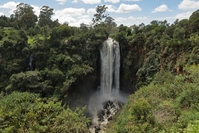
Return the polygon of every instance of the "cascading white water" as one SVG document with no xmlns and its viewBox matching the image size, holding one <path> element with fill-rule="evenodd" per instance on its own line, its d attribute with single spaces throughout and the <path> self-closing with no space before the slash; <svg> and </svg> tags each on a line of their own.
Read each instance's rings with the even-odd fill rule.
<svg viewBox="0 0 199 133">
<path fill-rule="evenodd" d="M 29 61 L 28 66 L 26 70 L 29 71 L 33 71 L 33 64 L 32 64 L 34 53 L 32 53 L 29 58 Z"/>
<path fill-rule="evenodd" d="M 120 54 L 119 43 L 111 38 L 108 38 L 107 40 L 103 42 L 101 52 L 100 50 L 101 60 L 101 82 L 100 86 L 102 93 L 109 93 L 109 94 L 113 91 L 119 92 L 119 88 L 120 84 L 119 80 L 120 74 Z"/>
<path fill-rule="evenodd" d="M 126 98 L 120 91 L 119 93 L 120 83 L 120 54 L 119 43 L 111 38 L 108 38 L 107 40 L 102 43 L 102 47 L 100 51 L 101 61 L 101 78 L 100 89 L 100 93 L 98 92 L 93 95 L 90 97 L 88 109 L 90 113 L 91 113 L 93 118 L 91 127 L 89 129 L 91 133 L 100 133 L 101 130 L 103 132 L 104 127 L 112 118 L 115 114 L 120 108 L 121 104 L 126 102 Z"/>
</svg>

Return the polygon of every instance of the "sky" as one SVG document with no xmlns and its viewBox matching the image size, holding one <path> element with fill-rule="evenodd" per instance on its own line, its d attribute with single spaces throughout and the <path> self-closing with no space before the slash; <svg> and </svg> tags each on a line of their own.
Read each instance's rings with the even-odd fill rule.
<svg viewBox="0 0 199 133">
<path fill-rule="evenodd" d="M 8 0 L 0 0 L 0 15 L 10 16 L 16 8 L 17 5 L 22 2 L 32 6 L 34 8 L 35 14 L 39 16 L 40 8 L 43 6 L 48 6 L 54 9 L 54 15 L 52 16 L 52 20 L 58 19 L 60 23 L 67 23 L 71 26 L 75 26 L 79 27 L 81 23 L 87 24 L 91 24 L 93 16 L 96 12 L 96 7 L 100 5 L 105 5 L 109 8 L 106 10 L 106 14 L 109 14 L 110 17 L 114 18 L 114 20 L 118 26 L 121 24 L 128 26 L 137 25 L 144 23 L 145 25 L 150 24 L 151 21 L 155 20 L 162 21 L 167 20 L 167 22 L 171 24 L 177 19 L 181 20 L 184 19 L 189 19 L 190 15 L 195 11 L 199 9 L 199 0 L 19 0 L 21 1 L 15 0 L 12 1 Z"/>
</svg>

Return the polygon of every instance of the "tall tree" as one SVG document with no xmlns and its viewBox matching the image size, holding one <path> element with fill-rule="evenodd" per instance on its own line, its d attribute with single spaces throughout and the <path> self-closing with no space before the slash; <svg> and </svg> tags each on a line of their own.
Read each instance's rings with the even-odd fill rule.
<svg viewBox="0 0 199 133">
<path fill-rule="evenodd" d="M 10 25 L 10 19 L 4 15 L 1 15 L 0 18 L 0 27 L 9 27 Z"/>
<path fill-rule="evenodd" d="M 40 27 L 43 27 L 48 25 L 50 28 L 52 26 L 53 20 L 52 22 L 51 17 L 54 13 L 53 12 L 54 9 L 49 7 L 50 6 L 44 6 L 40 9 L 39 22 L 38 23 Z"/>
<path fill-rule="evenodd" d="M 190 27 L 191 31 L 194 32 L 198 32 L 199 30 L 198 31 L 199 27 L 199 10 L 198 10 L 194 12 L 193 12 L 189 19 Z"/>
<path fill-rule="evenodd" d="M 117 30 L 116 29 L 117 24 L 115 23 L 113 18 L 109 16 L 105 18 L 104 24 L 106 25 L 107 31 L 109 33 L 113 33 Z"/>
<path fill-rule="evenodd" d="M 20 20 L 22 16 L 26 13 L 31 12 L 33 11 L 33 7 L 30 6 L 30 5 L 23 3 L 21 3 L 17 5 L 16 8 L 18 9 L 14 10 L 15 19 L 16 18 L 18 20 Z"/>
<path fill-rule="evenodd" d="M 33 7 L 29 5 L 24 3 L 21 3 L 15 7 L 18 9 L 14 10 L 14 16 L 15 20 L 17 23 L 19 28 L 23 28 L 27 29 L 31 27 L 34 27 L 37 21 L 37 16 L 34 14 Z"/>
<path fill-rule="evenodd" d="M 20 27 L 25 27 L 23 28 L 28 29 L 35 26 L 37 21 L 37 16 L 33 13 L 35 12 L 27 12 L 29 13 L 25 13 L 21 18 L 19 22 L 20 22 Z"/>
<path fill-rule="evenodd" d="M 94 17 L 92 21 L 93 21 L 93 24 L 98 24 L 103 22 L 105 18 L 106 19 L 108 16 L 108 14 L 105 14 L 105 12 L 108 7 L 107 7 L 104 5 L 100 6 L 97 6 L 96 10 L 96 14 L 95 12 Z"/>
</svg>

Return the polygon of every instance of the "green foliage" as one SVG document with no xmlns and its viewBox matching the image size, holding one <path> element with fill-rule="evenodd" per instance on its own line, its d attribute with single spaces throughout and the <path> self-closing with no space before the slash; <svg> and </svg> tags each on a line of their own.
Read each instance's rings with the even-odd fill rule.
<svg viewBox="0 0 199 133">
<path fill-rule="evenodd" d="M 105 5 L 96 7 L 97 12 L 94 16 L 93 21 L 96 25 L 92 27 L 71 27 L 67 24 L 59 24 L 58 20 L 52 21 L 53 9 L 47 6 L 41 8 L 38 25 L 36 23 L 37 19 L 34 13 L 32 12 L 33 8 L 29 4 L 20 3 L 14 13 L 10 18 L 0 16 L 0 27 L 11 26 L 0 29 L 0 90 L 9 93 L 16 91 L 22 91 L 38 93 L 43 97 L 48 97 L 55 96 L 60 98 L 81 83 L 84 77 L 88 76 L 98 80 L 100 68 L 100 50 L 102 42 L 111 36 L 120 43 L 121 63 L 121 84 L 135 84 L 137 90 L 134 95 L 130 98 L 120 115 L 117 122 L 114 127 L 113 132 L 191 132 L 198 128 L 197 125 L 198 118 L 196 117 L 198 109 L 198 77 L 198 68 L 194 66 L 186 68 L 186 65 L 199 64 L 199 49 L 198 44 L 199 40 L 198 31 L 198 11 L 194 12 L 189 19 L 177 20 L 172 24 L 167 23 L 167 21 L 161 21 L 153 20 L 149 25 L 141 24 L 128 27 L 121 24 L 118 28 L 113 18 L 105 14 L 107 8 Z M 28 71 L 27 67 L 29 62 L 29 58 L 32 53 L 35 53 L 31 64 L 35 67 L 34 71 Z M 48 130 L 44 126 L 41 130 L 38 126 L 33 129 L 26 131 L 24 128 L 23 132 L 44 132 Z M 8 126 L 4 131 L 15 130 L 15 126 Z M 59 122 L 51 127 L 54 129 L 58 126 L 60 130 L 56 132 L 61 132 L 62 127 L 59 127 Z M 61 116 L 60 118 L 64 122 L 66 118 Z M 25 31 L 15 30 L 21 28 Z"/>
<path fill-rule="evenodd" d="M 125 111 L 121 112 L 121 114 L 118 118 L 117 126 L 114 128 L 116 128 L 116 132 L 120 133 L 133 132 L 140 132 L 140 133 L 156 131 L 153 129 L 154 123 L 155 125 L 154 117 L 153 113 L 151 111 L 152 107 L 151 106 L 147 100 L 143 98 L 138 99 L 131 102 L 133 103 L 126 103 L 131 105 L 127 105 L 124 107 Z M 127 114 L 125 113 L 128 112 Z M 124 113 L 126 114 L 123 114 Z"/>
<path fill-rule="evenodd" d="M 198 87 L 197 89 L 197 85 L 193 84 L 195 85 L 190 84 L 185 86 L 187 87 L 184 89 L 187 89 L 183 91 L 179 96 L 177 100 L 178 100 L 179 105 L 183 108 L 188 108 L 192 106 L 193 105 L 198 104 L 199 100 L 198 96 L 199 92 Z"/>
<path fill-rule="evenodd" d="M 1 17 L 0 18 L 0 27 L 3 27 L 1 28 L 5 27 L 9 27 L 9 23 Z"/>
<path fill-rule="evenodd" d="M 65 79 L 65 74 L 64 76 L 63 72 L 58 69 L 53 69 L 51 70 L 47 69 L 43 70 L 45 71 L 31 71 L 23 72 L 15 74 L 12 75 L 9 80 L 9 84 L 6 88 L 5 90 L 8 92 L 16 91 L 20 91 L 25 92 L 25 91 L 34 93 L 38 93 L 46 97 L 52 96 L 54 94 L 59 94 L 63 85 L 63 82 L 69 79 Z"/>
<path fill-rule="evenodd" d="M 28 39 L 24 31 L 11 29 L 5 29 L 7 30 L 3 30 L 3 32 L 1 36 L 3 37 L 1 41 L 0 42 L 1 63 L 0 64 L 1 71 L 0 78 L 1 84 L 1 89 L 2 91 L 7 84 L 7 81 L 12 74 L 14 73 L 18 73 L 25 70 L 27 66 L 28 58 L 30 49 L 27 43 L 27 39 Z"/>
<path fill-rule="evenodd" d="M 75 76 L 82 75 L 86 75 L 94 70 L 89 66 L 84 64 L 80 65 L 82 66 L 76 65 L 72 65 L 71 70 L 69 70 L 68 75 Z"/>
<path fill-rule="evenodd" d="M 35 26 L 37 21 L 37 16 L 33 13 L 35 12 L 30 12 L 25 14 L 24 14 L 21 18 L 19 22 L 20 23 L 20 27 L 25 27 L 23 28 L 27 29 L 31 28 Z"/>
<path fill-rule="evenodd" d="M 51 17 L 54 13 L 53 12 L 54 9 L 49 7 L 50 6 L 42 6 L 42 9 L 41 7 L 40 12 L 38 24 L 40 27 L 48 26 L 51 27 L 52 26 L 52 22 Z"/>
<path fill-rule="evenodd" d="M 25 92 L 26 93 L 13 92 L 13 93 L 4 97 L 0 99 L 0 131 L 3 132 L 8 132 L 12 133 L 17 132 L 43 132 L 41 133 L 47 132 L 58 133 L 56 132 L 77 133 L 79 132 L 84 133 L 88 132 L 87 125 L 89 121 L 88 118 L 87 118 L 83 115 L 84 109 L 77 109 L 74 111 L 70 110 L 72 109 L 62 107 L 60 102 L 58 102 L 51 100 L 44 101 L 36 94 L 29 93 Z"/>
<path fill-rule="evenodd" d="M 30 92 L 39 93 L 46 96 L 51 94 L 51 95 L 53 94 L 53 90 L 52 83 L 50 80 L 43 80 L 42 77 L 41 73 L 37 71 L 28 71 L 24 73 L 23 72 L 15 74 L 13 74 L 10 78 L 9 82 L 10 82 L 8 86 L 6 87 L 6 91 L 8 92 L 17 91 L 21 91 L 26 92 L 24 91 Z"/>
<path fill-rule="evenodd" d="M 191 122 L 190 122 L 184 132 L 191 133 L 197 133 L 199 130 L 199 126 L 198 119 L 197 121 Z"/>
<path fill-rule="evenodd" d="M 72 34 L 73 36 L 72 28 L 67 25 L 63 25 L 53 28 L 51 35 L 51 39 L 52 41 L 57 39 L 61 40 L 59 39 L 63 39 L 71 36 Z"/>
<path fill-rule="evenodd" d="M 108 7 L 105 6 L 107 5 L 103 5 L 101 6 L 97 6 L 96 10 L 96 14 L 94 14 L 94 17 L 92 21 L 93 21 L 93 24 L 101 24 L 99 23 L 103 22 L 104 19 L 108 17 L 106 16 L 108 15 L 104 14 L 106 10 Z"/>
<path fill-rule="evenodd" d="M 29 5 L 24 3 L 21 3 L 17 5 L 16 8 L 18 9 L 14 10 L 14 14 L 15 18 L 14 17 L 16 24 L 17 22 L 17 28 L 23 28 L 28 29 L 35 26 L 37 21 L 37 17 L 34 13 L 33 11 L 33 7 Z"/>
<path fill-rule="evenodd" d="M 198 10 L 194 12 L 193 12 L 189 19 L 190 24 L 190 28 L 192 31 L 193 32 L 198 32 L 198 30 L 197 30 L 199 27 L 198 23 L 199 21 L 198 17 L 199 15 L 199 10 Z"/>
<path fill-rule="evenodd" d="M 155 75 L 154 81 L 147 86 L 143 87 L 138 90 L 130 96 L 127 103 L 122 110 L 114 126 L 110 131 L 115 132 L 121 133 L 134 132 L 196 132 L 198 129 L 198 119 L 199 121 L 198 108 L 199 103 L 198 94 L 198 81 L 199 67 L 195 65 L 184 68 L 184 74 L 178 75 L 174 75 L 167 71 L 161 71 Z"/>
</svg>

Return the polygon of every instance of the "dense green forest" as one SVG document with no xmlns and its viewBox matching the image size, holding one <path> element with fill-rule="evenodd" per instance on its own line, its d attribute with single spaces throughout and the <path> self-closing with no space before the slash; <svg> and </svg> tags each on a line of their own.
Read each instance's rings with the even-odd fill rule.
<svg viewBox="0 0 199 133">
<path fill-rule="evenodd" d="M 67 104 L 67 97 L 85 82 L 91 83 L 97 90 L 100 80 L 100 50 L 102 42 L 111 37 L 118 41 L 120 45 L 121 55 L 121 91 L 135 92 L 129 96 L 128 101 L 117 115 L 114 121 L 109 124 L 107 130 L 108 133 L 131 133 L 159 132 L 163 133 L 168 132 L 197 133 L 199 130 L 199 113 L 198 115 L 199 97 L 198 77 L 199 71 L 199 11 L 193 12 L 189 19 L 177 20 L 171 25 L 166 21 L 153 20 L 149 25 L 142 24 L 129 26 L 121 25 L 117 26 L 113 18 L 106 14 L 107 6 L 98 6 L 93 17 L 93 25 L 89 27 L 82 23 L 80 27 L 72 27 L 65 23 L 60 25 L 59 20 L 52 20 L 53 8 L 46 6 L 42 6 L 39 17 L 35 15 L 31 6 L 21 2 L 16 8 L 10 17 L 4 16 L 0 16 L 0 118 L 0 132 L 10 133 L 37 132 L 64 132 L 68 133 L 77 132 L 85 133 L 89 132 L 88 127 L 90 122 L 90 118 L 85 116 L 86 106 L 82 108 L 71 109 Z"/>
</svg>

